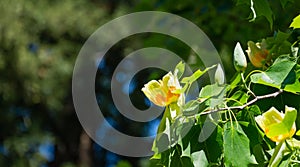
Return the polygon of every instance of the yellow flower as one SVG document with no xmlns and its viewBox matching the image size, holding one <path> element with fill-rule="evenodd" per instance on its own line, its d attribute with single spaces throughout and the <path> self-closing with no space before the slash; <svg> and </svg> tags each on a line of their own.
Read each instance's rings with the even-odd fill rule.
<svg viewBox="0 0 300 167">
<path fill-rule="evenodd" d="M 251 63 L 256 67 L 260 68 L 264 66 L 267 62 L 268 61 L 267 59 L 269 52 L 266 48 L 266 43 L 264 39 L 261 43 L 255 43 L 251 41 L 248 41 L 247 46 L 248 44 L 248 50 L 246 50 L 247 53 Z"/>
<path fill-rule="evenodd" d="M 288 107 L 286 107 L 285 112 L 285 114 L 284 114 L 280 112 L 275 108 L 273 107 L 268 110 L 268 111 L 261 115 L 254 118 L 260 127 L 265 133 L 268 138 L 275 142 L 279 142 L 292 137 L 295 133 L 296 132 L 296 128 L 295 121 L 294 121 L 290 124 L 292 122 L 286 122 L 292 120 L 294 119 L 287 120 L 283 123 L 285 116 L 288 112 L 295 112 L 293 115 L 292 117 L 294 116 L 296 117 L 295 113 L 296 113 L 294 108 Z M 288 126 L 286 123 L 293 125 L 287 130 Z M 278 135 L 274 135 L 274 133 L 276 134 Z"/>
<path fill-rule="evenodd" d="M 168 105 L 174 102 L 177 102 L 182 103 L 184 95 L 174 91 L 177 90 L 181 89 L 181 87 L 178 80 L 175 73 L 175 75 L 174 75 L 170 72 L 164 76 L 162 80 L 156 81 L 157 80 L 152 80 L 143 86 L 142 90 L 146 96 L 148 98 L 155 104 L 163 107 Z"/>
</svg>

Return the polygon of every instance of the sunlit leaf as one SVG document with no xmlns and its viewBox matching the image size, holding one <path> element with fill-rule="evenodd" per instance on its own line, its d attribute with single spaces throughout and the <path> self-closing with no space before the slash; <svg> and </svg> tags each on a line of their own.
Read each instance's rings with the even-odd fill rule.
<svg viewBox="0 0 300 167">
<path fill-rule="evenodd" d="M 287 81 L 291 79 L 292 75 L 288 75 L 291 73 L 289 72 L 294 72 L 293 69 L 296 64 L 295 62 L 290 60 L 285 56 L 280 56 L 282 57 L 277 58 L 273 65 L 270 67 L 264 72 L 258 73 L 251 75 L 251 81 L 254 83 L 262 84 L 280 89 L 280 88 L 284 88 L 286 85 L 285 81 Z M 294 81 L 292 82 L 295 82 L 295 79 L 293 79 Z M 288 89 L 286 90 L 290 90 L 292 89 Z"/>
<path fill-rule="evenodd" d="M 190 77 L 184 77 L 181 81 L 181 83 L 188 83 L 190 84 L 194 82 L 209 70 L 215 67 L 215 65 L 214 65 L 210 67 L 209 67 L 202 71 L 199 69 L 193 73 Z"/>
<path fill-rule="evenodd" d="M 175 72 L 177 72 L 177 78 L 180 79 L 182 76 L 185 70 L 185 62 L 184 64 L 181 60 L 176 66 L 175 68 L 174 74 L 176 74 Z"/>
<path fill-rule="evenodd" d="M 190 77 L 184 77 L 181 82 L 182 83 L 192 83 L 198 79 L 200 77 L 206 72 L 206 70 L 202 71 L 199 69 L 197 71 L 193 73 Z"/>
<path fill-rule="evenodd" d="M 183 111 L 186 112 L 190 112 L 195 110 L 199 105 L 200 104 L 196 101 L 198 100 L 192 100 L 190 101 L 183 106 Z"/>
<path fill-rule="evenodd" d="M 233 103 L 228 103 L 232 106 L 238 106 L 242 105 L 248 101 L 248 99 L 250 96 L 246 93 L 242 91 L 239 90 L 235 92 L 230 98 L 232 102 Z"/>
<path fill-rule="evenodd" d="M 300 28 L 300 15 L 298 15 L 298 16 L 294 18 L 292 23 L 291 23 L 290 27 L 291 27 L 295 28 L 293 29 Z"/>
<path fill-rule="evenodd" d="M 241 80 L 241 75 L 240 74 L 236 74 L 231 81 L 230 86 L 229 84 L 229 89 L 233 89 L 237 87 L 240 82 L 241 84 L 242 78 Z"/>
<path fill-rule="evenodd" d="M 285 86 L 284 90 L 288 92 L 297 93 L 295 94 L 300 94 L 300 72 L 299 70 L 296 74 L 296 78 L 294 83 L 293 84 L 289 84 Z"/>
<path fill-rule="evenodd" d="M 239 124 L 228 122 L 224 125 L 224 150 L 225 166 L 246 166 L 250 164 L 256 164 L 256 162 L 253 156 L 251 156 L 250 151 L 250 142 L 248 138 L 242 129 Z"/>
<path fill-rule="evenodd" d="M 200 167 L 209 166 L 209 164 L 204 151 L 203 150 L 196 152 L 192 153 L 192 160 L 194 167 Z"/>
<path fill-rule="evenodd" d="M 216 83 L 215 84 L 209 85 L 206 86 L 202 88 L 199 94 L 199 97 L 202 98 L 208 98 L 212 97 L 217 96 L 224 90 L 225 86 L 221 86 Z"/>
<path fill-rule="evenodd" d="M 190 143 L 189 143 L 187 147 L 182 149 L 182 153 L 181 156 L 185 156 L 190 157 L 191 156 Z M 182 147 L 182 146 L 181 145 L 181 147 Z"/>
</svg>

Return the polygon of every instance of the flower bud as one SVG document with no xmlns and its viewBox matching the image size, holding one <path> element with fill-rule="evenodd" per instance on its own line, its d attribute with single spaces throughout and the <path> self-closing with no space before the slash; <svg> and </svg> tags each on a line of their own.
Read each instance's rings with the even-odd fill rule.
<svg viewBox="0 0 300 167">
<path fill-rule="evenodd" d="M 251 41 L 248 41 L 247 46 L 248 44 L 248 50 L 246 50 L 246 51 L 251 62 L 254 66 L 259 68 L 263 67 L 266 63 L 269 52 L 266 48 L 266 43 L 264 39 L 261 43 L 255 43 Z"/>
<path fill-rule="evenodd" d="M 221 85 L 225 83 L 225 79 L 224 72 L 220 64 L 218 64 L 217 67 L 215 74 L 215 79 L 216 83 L 219 83 L 217 84 Z"/>
<path fill-rule="evenodd" d="M 247 66 L 247 62 L 246 57 L 241 46 L 239 42 L 238 42 L 235 47 L 234 52 L 234 65 L 235 69 L 239 72 L 244 72 L 246 70 Z"/>
</svg>

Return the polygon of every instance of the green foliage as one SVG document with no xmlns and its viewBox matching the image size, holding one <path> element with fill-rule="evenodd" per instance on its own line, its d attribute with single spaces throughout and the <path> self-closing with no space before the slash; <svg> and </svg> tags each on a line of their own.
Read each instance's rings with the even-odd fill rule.
<svg viewBox="0 0 300 167">
<path fill-rule="evenodd" d="M 287 104 L 294 107 L 299 111 L 299 95 L 300 79 L 299 61 L 293 58 L 300 57 L 298 52 L 299 42 L 297 36 L 299 25 L 299 15 L 292 23 L 292 18 L 299 14 L 299 3 L 294 3 L 294 0 L 266 1 L 254 1 L 251 19 L 256 14 L 255 22 L 250 23 L 245 19 L 251 11 L 251 1 L 238 0 L 242 5 L 235 7 L 233 0 L 221 1 L 166 0 L 116 1 L 70 1 L 44 0 L 38 1 L 14 0 L 1 0 L 0 5 L 0 104 L 1 112 L 0 123 L 1 127 L 0 132 L 0 166 L 40 166 L 49 162 L 51 166 L 78 166 L 79 143 L 81 128 L 73 110 L 70 83 L 74 61 L 80 48 L 89 35 L 103 23 L 117 16 L 134 11 L 155 10 L 170 12 L 184 17 L 195 23 L 210 37 L 220 53 L 228 81 L 232 76 L 232 81 L 226 85 L 217 85 L 206 82 L 205 76 L 194 76 L 193 80 L 202 84 L 201 96 L 186 103 L 182 108 L 182 114 L 173 120 L 169 118 L 169 126 L 173 125 L 176 135 L 169 135 L 167 139 L 174 138 L 180 138 L 179 134 L 184 136 L 181 143 L 173 144 L 171 148 L 155 155 L 151 163 L 158 166 L 169 166 L 183 163 L 187 166 L 224 166 L 224 151 L 223 146 L 224 124 L 230 123 L 230 116 L 235 116 L 242 129 L 249 139 L 250 145 L 250 152 L 261 166 L 265 166 L 272 155 L 266 152 L 275 148 L 275 144 L 265 137 L 254 121 L 254 116 L 260 115 L 270 105 L 275 105 L 283 111 L 282 105 Z M 221 120 L 211 121 L 209 125 L 219 124 L 209 138 L 203 142 L 198 141 L 200 133 L 204 126 L 205 118 L 210 117 L 200 113 L 210 112 L 213 103 L 213 109 L 243 105 L 255 98 L 247 88 L 261 95 L 277 89 L 267 84 L 261 83 L 254 83 L 247 79 L 252 79 L 253 68 L 249 63 L 245 73 L 247 84 L 243 84 L 242 76 L 238 74 L 234 75 L 232 60 L 233 48 L 236 42 L 240 40 L 241 46 L 245 46 L 248 40 L 258 41 L 263 38 L 267 40 L 274 62 L 277 56 L 289 54 L 291 61 L 297 63 L 281 84 L 276 84 L 284 87 L 285 92 L 276 98 L 264 99 L 243 109 L 234 109 L 230 111 L 219 111 Z M 179 42 L 175 42 L 164 36 L 154 35 L 142 41 L 132 40 L 119 48 L 114 50 L 112 54 L 120 55 L 127 52 L 142 46 L 164 46 L 178 54 L 194 69 L 201 67 L 201 72 L 205 70 L 190 48 Z M 37 150 L 46 142 L 51 142 L 55 147 L 55 162 L 50 162 Z M 294 160 L 300 160 L 299 147 L 293 149 L 282 157 L 280 165 L 298 165 Z M 103 98 L 105 110 L 111 110 L 111 102 Z M 102 84 L 101 91 L 105 91 L 107 78 L 99 77 Z M 274 32 L 270 30 L 264 16 L 269 22 L 272 18 Z M 179 79 L 183 72 L 183 64 L 177 66 Z M 130 11 L 126 10 L 124 6 L 115 5 L 123 2 L 130 5 Z M 181 93 L 188 92 L 191 83 L 187 83 Z M 259 3 L 268 3 L 265 7 L 259 6 Z M 127 162 L 121 161 L 121 165 L 129 166 Z M 152 77 L 158 77 L 158 73 L 151 73 Z M 286 29 L 290 25 L 296 30 Z M 137 132 L 138 128 L 134 127 L 132 131 Z M 119 122 L 119 117 L 113 117 Z M 98 166 L 103 166 L 102 160 Z M 296 123 L 300 120 L 298 115 Z M 290 53 L 290 47 L 294 50 Z M 187 134 L 183 133 L 190 129 Z"/>
<path fill-rule="evenodd" d="M 182 105 L 173 103 L 179 111 L 175 117 L 163 117 L 160 125 L 168 129 L 162 142 L 162 136 L 158 136 L 154 145 L 153 150 L 155 154 L 152 159 L 152 164 L 160 166 L 230 166 L 264 166 L 268 164 L 270 166 L 281 166 L 300 165 L 298 159 L 300 159 L 299 154 L 300 142 L 296 136 L 299 135 L 299 130 L 296 134 L 297 114 L 300 108 L 299 101 L 295 100 L 288 103 L 289 107 L 285 106 L 285 113 L 279 113 L 274 107 L 266 112 L 263 103 L 259 103 L 260 100 L 275 99 L 279 96 L 292 95 L 299 98 L 299 57 L 299 53 L 294 51 L 299 49 L 297 45 L 289 45 L 289 49 L 281 49 L 286 47 L 290 34 L 279 32 L 275 37 L 266 38 L 266 42 L 270 65 L 257 70 L 251 66 L 245 66 L 240 60 L 246 61 L 241 46 L 237 45 L 233 55 L 236 66 L 237 73 L 228 85 L 221 82 L 212 83 L 202 87 L 200 91 L 197 99 L 191 100 Z M 190 85 L 201 77 L 206 72 L 214 67 L 209 67 L 202 71 L 198 70 L 189 77 L 184 77 L 180 82 L 186 85 Z M 179 71 L 183 71 L 185 65 L 181 62 L 175 67 Z M 168 150 L 159 150 L 157 143 L 159 141 L 161 146 L 168 147 Z M 184 94 L 188 93 L 189 89 L 182 89 L 179 93 Z M 267 90 L 274 87 L 275 92 L 265 92 L 260 90 Z M 167 107 L 165 113 L 172 113 L 172 109 Z M 208 127 L 216 128 L 209 133 Z M 220 72 L 220 65 L 214 73 Z M 285 105 L 283 98 L 278 100 Z M 258 87 L 261 89 L 255 91 L 253 87 Z M 300 41 L 290 41 L 296 43 Z M 202 136 L 207 136 L 204 140 Z M 258 96 L 255 92 L 259 92 Z M 242 71 L 240 67 L 244 68 Z"/>
<path fill-rule="evenodd" d="M 237 5 L 245 4 L 251 7 L 252 14 L 251 18 L 252 17 L 250 21 L 253 21 L 258 17 L 262 16 L 266 18 L 270 24 L 271 29 L 273 25 L 273 13 L 271 9 L 268 1 L 266 0 L 238 0 L 237 3 Z"/>
<path fill-rule="evenodd" d="M 294 86 L 299 84 L 298 83 L 298 78 L 296 78 L 296 73 L 294 69 L 296 62 L 290 60 L 289 56 L 284 55 L 279 57 L 278 57 L 272 66 L 267 70 L 266 71 L 251 75 L 251 82 L 265 85 L 274 87 L 279 89 L 283 89 L 290 92 L 295 93 L 299 93 L 300 91 L 300 87 Z M 284 88 L 288 85 L 290 85 L 290 87 Z"/>
<path fill-rule="evenodd" d="M 251 156 L 250 149 L 250 143 L 248 138 L 238 123 L 227 122 L 224 126 L 224 152 L 225 166 L 247 166 L 250 164 L 256 164 L 256 162 L 253 156 Z M 237 156 L 239 155 L 244 155 L 242 156 Z"/>
<path fill-rule="evenodd" d="M 197 167 L 208 166 L 209 164 L 204 151 L 202 150 L 200 151 L 194 152 L 191 156 L 194 167 Z"/>
<path fill-rule="evenodd" d="M 291 27 L 295 28 L 293 29 L 300 28 L 300 15 L 298 15 L 298 16 L 294 18 L 292 23 L 291 23 L 290 27 Z"/>
<path fill-rule="evenodd" d="M 280 0 L 280 2 L 283 8 L 288 4 L 288 2 L 294 3 L 294 0 Z"/>
</svg>

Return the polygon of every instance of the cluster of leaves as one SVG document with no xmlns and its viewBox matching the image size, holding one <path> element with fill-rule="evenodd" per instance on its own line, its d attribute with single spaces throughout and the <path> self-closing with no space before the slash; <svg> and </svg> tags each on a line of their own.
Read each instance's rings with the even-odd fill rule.
<svg viewBox="0 0 300 167">
<path fill-rule="evenodd" d="M 300 131 L 296 132 L 295 121 L 299 130 L 299 113 L 297 118 L 297 112 L 300 108 L 299 104 L 300 88 L 299 39 L 292 41 L 288 41 L 292 32 L 288 33 L 278 32 L 275 36 L 263 39 L 258 43 L 248 42 L 248 56 L 251 62 L 247 63 L 243 49 L 238 42 L 234 51 L 234 63 L 237 73 L 229 84 L 224 83 L 224 73 L 219 65 L 212 66 L 202 71 L 198 70 L 188 77 L 181 78 L 184 71 L 185 66 L 182 62 L 176 66 L 173 79 L 178 79 L 183 86 L 178 89 L 170 91 L 174 94 L 187 95 L 192 84 L 204 74 L 208 71 L 216 68 L 215 73 L 215 83 L 209 84 L 201 88 L 198 98 L 187 102 L 183 104 L 176 102 L 167 105 L 154 142 L 153 147 L 154 155 L 151 159 L 151 166 L 192 166 L 196 167 L 205 166 L 267 166 L 289 166 L 300 165 L 300 144 L 299 137 Z M 272 106 L 283 111 L 286 106 L 293 107 L 291 114 L 286 108 L 285 112 L 278 122 L 269 127 L 265 127 L 258 121 L 257 117 L 264 113 Z M 294 19 L 291 25 L 294 29 L 300 28 L 299 16 Z M 281 135 L 285 135 L 289 134 L 284 138 L 277 140 L 272 139 Z M 152 96 L 157 96 L 156 91 L 152 91 Z M 270 119 L 276 115 L 272 115 L 266 124 L 270 124 Z M 274 108 L 268 110 L 273 112 Z M 286 100 L 292 98 L 294 100 Z"/>
</svg>

